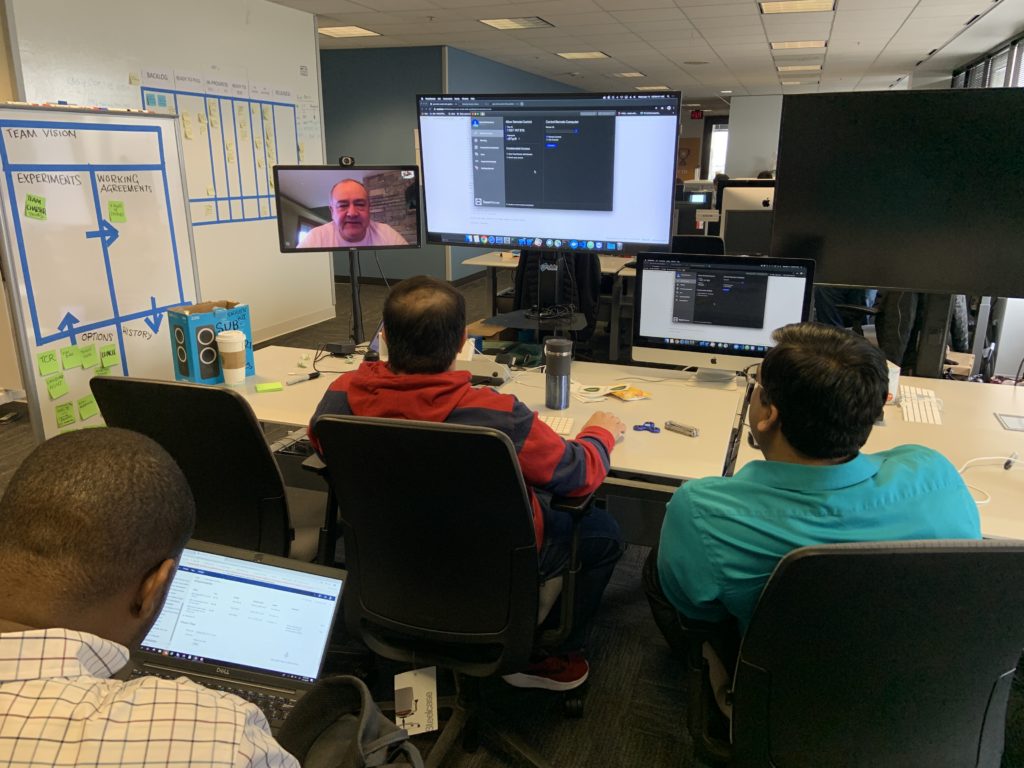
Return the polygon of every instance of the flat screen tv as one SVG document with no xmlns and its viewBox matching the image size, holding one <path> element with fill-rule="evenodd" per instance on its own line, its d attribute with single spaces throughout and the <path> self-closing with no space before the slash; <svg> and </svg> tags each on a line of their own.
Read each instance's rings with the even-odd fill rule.
<svg viewBox="0 0 1024 768">
<path fill-rule="evenodd" d="M 678 92 L 651 93 L 580 93 L 564 94 L 486 95 L 420 95 L 418 101 L 427 241 L 441 244 L 572 252 L 630 252 L 668 246 L 671 238 L 680 96 Z"/>
<path fill-rule="evenodd" d="M 336 166 L 274 166 L 274 175 L 280 248 L 283 252 L 328 251 L 359 249 L 376 250 L 419 247 L 420 243 L 419 200 L 419 172 L 415 166 L 340 167 Z"/>
<path fill-rule="evenodd" d="M 834 93 L 785 96 L 783 101 L 771 255 L 815 259 L 817 282 L 918 291 L 1024 297 L 1024 173 L 1020 171 L 1024 117 L 1024 88 L 968 89 L 964 90 Z"/>
</svg>

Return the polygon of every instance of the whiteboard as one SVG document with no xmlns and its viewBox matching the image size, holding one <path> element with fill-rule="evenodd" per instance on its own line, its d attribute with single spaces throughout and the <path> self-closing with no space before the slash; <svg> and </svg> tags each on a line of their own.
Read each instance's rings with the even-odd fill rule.
<svg viewBox="0 0 1024 768">
<path fill-rule="evenodd" d="M 13 55 L 21 95 L 27 102 L 66 102 L 178 113 L 201 296 L 204 300 L 234 300 L 250 304 L 254 338 L 257 342 L 334 317 L 333 272 L 329 254 L 281 254 L 277 243 L 272 164 L 323 164 L 324 151 L 315 16 L 262 0 L 88 0 L 8 0 Z"/>
<path fill-rule="evenodd" d="M 174 379 L 166 308 L 196 301 L 195 271 L 175 119 L 159 115 L 91 110 L 0 106 L 0 206 L 2 212 L 5 283 L 14 320 L 27 399 L 37 437 L 42 440 L 67 429 L 103 425 L 88 385 L 94 375 L 125 375 Z"/>
</svg>

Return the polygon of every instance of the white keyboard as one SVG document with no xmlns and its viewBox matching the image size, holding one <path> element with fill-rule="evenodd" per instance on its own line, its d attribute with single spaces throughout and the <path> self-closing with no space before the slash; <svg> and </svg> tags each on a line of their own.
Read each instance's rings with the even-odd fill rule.
<svg viewBox="0 0 1024 768">
<path fill-rule="evenodd" d="M 549 426 L 553 431 L 562 436 L 571 436 L 574 420 L 572 417 L 548 415 L 549 414 L 538 414 L 540 420 Z"/>
<path fill-rule="evenodd" d="M 940 425 L 942 422 L 940 404 L 932 390 L 902 384 L 899 388 L 899 404 L 903 414 L 904 421 Z"/>
</svg>

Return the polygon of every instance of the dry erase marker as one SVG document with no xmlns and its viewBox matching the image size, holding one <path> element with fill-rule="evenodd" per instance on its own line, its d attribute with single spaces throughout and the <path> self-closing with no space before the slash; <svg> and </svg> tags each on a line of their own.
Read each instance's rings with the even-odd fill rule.
<svg viewBox="0 0 1024 768">
<path fill-rule="evenodd" d="M 286 380 L 286 385 L 294 385 L 306 381 L 315 379 L 320 376 L 320 372 L 314 371 L 307 374 L 303 374 L 292 377 Z"/>
<path fill-rule="evenodd" d="M 699 429 L 696 427 L 669 420 L 665 422 L 664 426 L 667 430 L 675 432 L 691 437 L 695 437 L 699 436 Z"/>
</svg>

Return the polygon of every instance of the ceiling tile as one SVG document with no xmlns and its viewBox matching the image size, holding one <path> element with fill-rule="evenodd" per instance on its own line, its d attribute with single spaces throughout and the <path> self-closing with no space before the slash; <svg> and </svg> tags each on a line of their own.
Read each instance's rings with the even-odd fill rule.
<svg viewBox="0 0 1024 768">
<path fill-rule="evenodd" d="M 681 22 L 686 23 L 687 20 L 682 11 L 674 7 L 672 8 L 665 8 L 641 10 L 619 11 L 614 12 L 614 16 L 619 20 L 626 23 L 641 22 Z"/>
<path fill-rule="evenodd" d="M 730 17 L 735 18 L 744 16 L 748 20 L 760 19 L 761 15 L 756 3 L 728 4 L 717 3 L 712 5 L 704 5 L 683 8 L 684 12 L 689 19 Z"/>
</svg>

